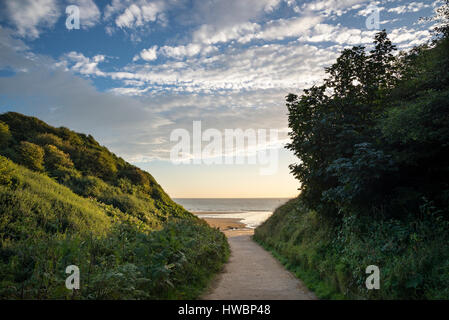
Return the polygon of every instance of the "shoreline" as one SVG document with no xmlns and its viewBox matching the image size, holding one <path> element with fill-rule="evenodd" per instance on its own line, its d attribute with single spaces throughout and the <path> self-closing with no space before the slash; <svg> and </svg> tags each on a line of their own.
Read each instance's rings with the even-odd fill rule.
<svg viewBox="0 0 449 320">
<path fill-rule="evenodd" d="M 254 234 L 254 229 L 247 227 L 247 225 L 243 223 L 241 218 L 229 218 L 201 217 L 201 215 L 216 214 L 227 214 L 232 212 L 192 212 L 194 215 L 207 222 L 211 227 L 219 229 L 222 232 L 228 237 L 243 235 L 250 235 Z"/>
</svg>

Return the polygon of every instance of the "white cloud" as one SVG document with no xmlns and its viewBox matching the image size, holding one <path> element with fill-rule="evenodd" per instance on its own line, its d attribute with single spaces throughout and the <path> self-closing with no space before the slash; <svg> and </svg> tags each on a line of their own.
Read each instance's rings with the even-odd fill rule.
<svg viewBox="0 0 449 320">
<path fill-rule="evenodd" d="M 115 22 L 118 27 L 127 27 L 129 28 L 133 26 L 135 23 L 137 27 L 142 25 L 142 20 L 141 11 L 139 7 L 133 4 L 132 3 L 125 11 L 125 12 L 116 18 Z"/>
<path fill-rule="evenodd" d="M 164 46 L 158 49 L 157 45 L 147 49 L 143 49 L 140 53 L 133 58 L 133 62 L 137 61 L 140 59 L 147 61 L 152 61 L 157 59 L 158 55 L 162 55 L 166 57 L 177 59 L 182 59 L 199 55 L 200 54 L 209 54 L 218 50 L 216 47 L 212 46 L 194 43 L 186 45 L 174 46 Z"/>
<path fill-rule="evenodd" d="M 170 57 L 181 58 L 185 56 L 189 56 L 187 57 L 193 56 L 199 54 L 201 50 L 201 46 L 197 44 L 190 44 L 186 46 L 175 46 L 177 47 L 166 46 L 162 47 L 161 50 L 165 55 Z"/>
<path fill-rule="evenodd" d="M 363 16 L 367 16 L 373 14 L 374 10 L 378 10 L 378 12 L 384 11 L 385 9 L 385 7 L 383 7 L 376 5 L 370 5 L 362 9 L 360 9 L 357 13 L 357 15 Z"/>
<path fill-rule="evenodd" d="M 262 26 L 256 23 L 244 23 L 222 28 L 217 28 L 210 25 L 204 25 L 202 26 L 194 32 L 192 37 L 194 42 L 210 44 L 225 43 L 234 40 L 238 41 L 240 43 L 247 43 L 256 40 L 263 40 L 267 41 L 278 40 L 282 40 L 286 38 L 298 37 L 305 33 L 309 29 L 321 21 L 324 18 L 317 16 L 304 16 L 287 19 L 279 19 L 270 21 Z"/>
<path fill-rule="evenodd" d="M 148 92 L 149 88 L 139 89 L 141 88 L 129 87 L 122 87 L 120 88 L 114 88 L 109 90 L 109 92 L 113 93 L 120 96 L 140 96 L 147 92 Z"/>
<path fill-rule="evenodd" d="M 363 30 L 352 28 L 348 28 L 341 25 L 322 24 L 318 24 L 305 35 L 300 37 L 299 40 L 303 42 L 310 42 L 314 43 L 327 42 L 335 43 L 339 45 L 365 45 L 373 43 L 374 35 L 379 31 L 375 30 Z M 391 30 L 388 34 L 388 36 L 392 42 L 402 49 L 409 48 L 413 46 L 422 44 L 429 40 L 432 36 L 430 30 L 420 30 L 404 27 Z"/>
<path fill-rule="evenodd" d="M 239 92 L 251 90 L 266 90 L 270 89 L 289 90 L 303 88 L 319 81 L 323 75 L 323 68 L 329 65 L 337 55 L 338 48 L 332 48 L 322 49 L 295 41 L 288 44 L 268 44 L 239 49 L 233 48 L 228 52 L 217 53 L 209 57 L 201 55 L 191 57 L 185 61 L 168 61 L 163 64 L 155 65 L 132 65 L 119 72 L 110 72 L 105 75 L 115 80 L 125 81 L 130 80 L 139 81 L 139 90 L 133 91 L 128 89 L 119 88 L 114 91 L 129 94 L 141 94 L 145 91 L 149 94 L 156 94 L 160 92 L 184 92 L 212 94 L 222 92 Z M 151 90 L 141 91 L 146 88 Z"/>
<path fill-rule="evenodd" d="M 165 19 L 163 14 L 165 7 L 164 2 L 160 1 L 140 0 L 126 0 L 124 1 L 114 0 L 106 6 L 104 16 L 105 20 L 108 20 L 115 16 L 114 22 L 117 27 L 122 28 L 131 28 L 142 27 L 149 23 L 158 21 L 163 22 Z"/>
<path fill-rule="evenodd" d="M 27 37 L 33 39 L 38 37 L 43 28 L 54 26 L 60 15 L 59 7 L 56 0 L 17 0 L 13 1 L 6 1 L 5 6 L 6 12 L 10 22 L 14 25 L 19 35 L 23 37 Z"/>
<path fill-rule="evenodd" d="M 411 2 L 411 3 L 388 9 L 389 10 L 386 11 L 391 12 L 398 14 L 402 14 L 410 12 L 416 12 L 420 11 L 425 8 L 428 8 L 432 6 L 431 4 L 427 4 L 420 2 Z"/>
<path fill-rule="evenodd" d="M 271 21 L 259 32 L 247 35 L 239 39 L 239 42 L 245 43 L 250 41 L 254 39 L 271 40 L 282 40 L 286 38 L 293 37 L 298 37 L 307 32 L 310 28 L 319 23 L 322 19 L 322 17 L 314 16 L 303 16 L 289 19 L 280 19 Z"/>
<path fill-rule="evenodd" d="M 370 1 L 370 3 L 374 4 L 373 1 L 367 0 L 316 0 L 303 4 L 301 9 L 306 12 L 311 11 L 315 11 L 327 17 L 333 14 L 340 16 L 350 10 L 354 9 L 359 8 L 361 4 Z"/>
<path fill-rule="evenodd" d="M 426 42 L 431 39 L 432 33 L 428 30 L 417 30 L 412 28 L 403 27 L 392 30 L 389 35 L 391 40 L 394 44 L 398 44 L 399 49 L 405 49 L 410 48 L 414 46 L 420 45 Z"/>
<path fill-rule="evenodd" d="M 178 59 L 182 59 L 186 57 L 190 57 L 195 56 L 201 54 L 208 54 L 212 52 L 217 51 L 217 48 L 213 46 L 205 46 L 201 44 L 193 43 L 187 45 L 173 46 L 164 46 L 160 48 L 160 52 L 164 55 L 168 57 Z"/>
<path fill-rule="evenodd" d="M 342 45 L 361 45 L 365 44 L 372 43 L 375 34 L 378 30 L 363 30 L 352 28 L 348 28 L 340 25 L 322 24 L 318 24 L 312 28 L 309 32 L 299 38 L 300 41 L 317 43 L 324 42 L 331 42 L 336 43 Z"/>
<path fill-rule="evenodd" d="M 256 23 L 247 22 L 247 23 L 238 24 L 226 27 L 221 28 L 211 25 L 203 25 L 194 32 L 192 37 L 194 42 L 197 42 L 209 44 L 224 43 L 233 40 L 241 38 L 248 34 L 253 34 L 261 29 L 260 25 Z"/>
<path fill-rule="evenodd" d="M 89 58 L 78 52 L 73 51 L 64 55 L 62 59 L 56 66 L 64 66 L 68 69 L 72 70 L 83 75 L 90 76 L 94 75 L 97 76 L 105 76 L 106 74 L 99 69 L 98 66 L 99 63 L 105 61 L 105 55 L 96 55 L 91 58 Z"/>
<path fill-rule="evenodd" d="M 158 45 L 157 47 L 156 45 L 152 47 L 147 49 L 143 49 L 140 54 L 140 58 L 141 58 L 146 61 L 150 61 L 158 59 L 157 58 L 157 53 Z M 137 60 L 136 57 L 132 60 Z"/>
</svg>

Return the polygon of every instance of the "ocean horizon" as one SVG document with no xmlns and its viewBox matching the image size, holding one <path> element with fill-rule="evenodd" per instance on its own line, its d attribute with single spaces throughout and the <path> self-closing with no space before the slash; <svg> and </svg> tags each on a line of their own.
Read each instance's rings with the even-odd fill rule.
<svg viewBox="0 0 449 320">
<path fill-rule="evenodd" d="M 182 206 L 189 211 L 196 212 L 241 212 L 256 211 L 267 212 L 265 211 L 273 212 L 278 207 L 285 203 L 292 198 L 173 198 L 174 201 Z"/>
<path fill-rule="evenodd" d="M 270 217 L 275 209 L 292 198 L 173 198 L 174 201 L 182 206 L 189 211 L 194 212 L 199 218 L 219 218 L 238 219 L 248 228 L 254 229 Z"/>
</svg>

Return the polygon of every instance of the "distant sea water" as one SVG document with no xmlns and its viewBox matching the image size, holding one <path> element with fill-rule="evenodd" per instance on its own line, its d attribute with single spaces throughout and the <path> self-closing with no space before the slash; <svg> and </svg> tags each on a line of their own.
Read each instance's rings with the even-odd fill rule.
<svg viewBox="0 0 449 320">
<path fill-rule="evenodd" d="M 275 209 L 289 200 L 289 198 L 243 198 L 223 199 L 219 198 L 215 199 L 209 198 L 199 198 L 195 199 L 191 198 L 174 198 L 173 200 L 188 210 L 196 213 L 201 218 L 234 218 L 239 219 L 249 228 L 255 228 L 269 218 Z"/>
</svg>

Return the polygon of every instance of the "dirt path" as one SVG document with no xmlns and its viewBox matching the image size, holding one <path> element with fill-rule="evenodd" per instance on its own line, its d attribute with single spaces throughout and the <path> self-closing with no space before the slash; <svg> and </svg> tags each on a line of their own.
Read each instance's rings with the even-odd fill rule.
<svg viewBox="0 0 449 320">
<path fill-rule="evenodd" d="M 224 231 L 228 238 L 231 249 L 231 256 L 229 261 L 225 267 L 223 272 L 218 276 L 210 290 L 201 298 L 208 300 L 223 300 L 227 299 L 244 300 L 307 300 L 316 299 L 315 295 L 306 288 L 301 281 L 288 271 L 268 252 L 251 239 L 252 231 L 239 231 Z"/>
</svg>

